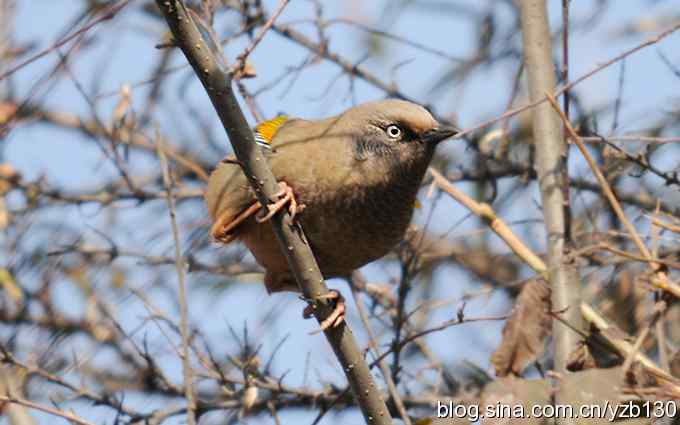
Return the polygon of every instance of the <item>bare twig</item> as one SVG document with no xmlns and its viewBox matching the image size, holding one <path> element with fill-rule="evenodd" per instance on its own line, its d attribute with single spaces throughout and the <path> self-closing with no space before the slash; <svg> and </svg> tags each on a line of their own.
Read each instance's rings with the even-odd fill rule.
<svg viewBox="0 0 680 425">
<path fill-rule="evenodd" d="M 237 57 L 232 70 L 235 79 L 239 79 L 239 74 L 243 72 L 248 57 L 262 40 L 266 34 L 271 28 L 274 23 L 286 7 L 290 0 L 281 0 L 278 7 L 259 31 L 249 46 Z"/>
<path fill-rule="evenodd" d="M 9 365 L 0 365 L 0 396 L 5 396 L 8 398 L 16 398 L 16 395 L 21 393 L 21 384 L 23 381 L 18 373 L 19 369 Z M 2 406 L 6 403 L 0 403 L 0 410 L 6 418 L 10 425 L 36 425 L 37 423 L 34 418 L 30 415 L 26 406 L 20 403 L 15 402 L 8 405 Z"/>
<path fill-rule="evenodd" d="M 553 95 L 557 97 L 606 68 L 647 47 L 657 43 L 680 29 L 680 24 L 676 24 L 667 30 L 655 36 L 632 48 L 627 50 L 611 59 L 595 67 L 590 71 L 573 80 L 555 91 Z M 456 135 L 455 138 L 460 138 L 500 121 L 521 113 L 539 105 L 546 101 L 545 97 L 541 97 L 527 104 L 513 109 L 506 112 L 501 115 L 477 124 L 470 128 L 465 129 Z"/>
<path fill-rule="evenodd" d="M 8 70 L 0 74 L 0 82 L 22 68 L 39 59 L 53 51 L 58 49 L 65 44 L 95 27 L 104 21 L 112 19 L 119 12 L 131 1 L 129 0 L 125 0 L 111 6 L 102 13 L 100 17 L 94 20 L 84 27 L 70 35 L 55 43 L 51 46 L 25 60 Z"/>
<path fill-rule="evenodd" d="M 652 326 L 656 324 L 663 315 L 666 309 L 666 305 L 664 301 L 660 301 L 655 304 L 652 316 L 648 322 L 643 326 L 642 331 L 638 334 L 630 352 L 627 355 L 622 368 L 624 375 L 628 373 L 633 364 L 642 345 L 651 331 Z"/>
<path fill-rule="evenodd" d="M 65 411 L 35 403 L 31 401 L 19 398 L 0 395 L 0 402 L 13 403 L 32 409 L 41 411 L 54 416 L 60 417 L 78 425 L 94 425 L 94 424 L 81 418 L 70 412 Z"/>
<path fill-rule="evenodd" d="M 189 343 L 190 345 L 188 318 L 188 310 L 186 293 L 184 261 L 181 253 L 179 231 L 176 219 L 176 213 L 175 200 L 172 191 L 173 185 L 171 181 L 167 160 L 163 150 L 162 139 L 158 131 L 157 134 L 157 151 L 161 167 L 164 185 L 166 189 L 168 206 L 175 249 L 175 262 L 178 280 L 180 315 L 180 331 L 182 342 L 182 349 L 181 354 L 186 400 L 187 398 L 187 422 L 191 425 L 196 425 L 196 403 L 193 382 L 194 377 L 191 365 Z"/>
<path fill-rule="evenodd" d="M 403 422 L 407 425 L 411 425 L 411 421 L 407 413 L 389 369 L 383 360 L 379 360 L 378 366 L 387 385 L 389 393 L 400 415 Z M 358 294 L 353 282 L 351 288 L 353 297 L 362 322 L 369 337 L 369 345 L 375 357 L 379 357 L 378 345 L 376 336 L 371 326 L 368 315 Z M 359 272 L 355 272 L 352 276 L 352 280 L 364 280 Z"/>
<path fill-rule="evenodd" d="M 668 279 L 667 273 L 662 269 L 659 263 L 655 262 L 650 252 L 638 234 L 637 230 L 625 215 L 619 202 L 613 192 L 609 184 L 585 146 L 578 134 L 559 107 L 555 99 L 548 93 L 546 95 L 550 104 L 561 117 L 565 125 L 571 139 L 577 146 L 596 178 L 605 196 L 609 202 L 617 217 L 623 224 L 638 249 L 645 259 L 649 262 L 651 267 L 655 274 L 652 283 L 661 289 L 665 290 L 680 298 L 680 286 L 676 285 Z"/>
<path fill-rule="evenodd" d="M 609 335 L 605 332 L 612 327 L 596 310 L 584 303 L 581 306 L 581 312 L 585 320 L 597 328 L 606 339 L 621 353 L 626 356 L 634 356 L 637 361 L 648 371 L 655 375 L 656 377 L 665 381 L 672 382 L 676 381 L 676 379 L 660 368 L 650 359 L 643 354 L 637 351 L 630 342 L 622 338 L 615 338 Z"/>
<path fill-rule="evenodd" d="M 517 256 L 527 263 L 532 269 L 541 274 L 544 274 L 547 279 L 547 268 L 543 261 L 537 256 L 514 234 L 506 223 L 496 215 L 492 208 L 487 204 L 477 202 L 469 197 L 459 190 L 434 168 L 430 167 L 429 171 L 438 187 L 450 195 L 478 217 L 482 218 L 495 233 L 504 240 Z"/>
<path fill-rule="evenodd" d="M 566 85 L 569 83 L 569 36 L 570 14 L 570 4 L 571 0 L 562 0 L 562 60 L 561 79 L 563 84 Z M 570 99 L 570 94 L 569 90 L 565 90 L 563 98 L 563 108 L 567 117 L 569 117 Z"/>
</svg>

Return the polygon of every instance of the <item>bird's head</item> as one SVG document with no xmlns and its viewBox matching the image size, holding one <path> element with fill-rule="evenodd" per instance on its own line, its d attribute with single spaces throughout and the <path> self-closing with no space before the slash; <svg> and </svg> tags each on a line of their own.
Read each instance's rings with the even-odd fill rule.
<svg viewBox="0 0 680 425">
<path fill-rule="evenodd" d="M 351 131 L 355 156 L 357 160 L 383 160 L 403 162 L 429 162 L 436 146 L 440 142 L 458 133 L 456 127 L 439 124 L 424 107 L 408 101 L 391 99 L 362 104 L 348 110 L 338 117 L 340 126 Z"/>
</svg>

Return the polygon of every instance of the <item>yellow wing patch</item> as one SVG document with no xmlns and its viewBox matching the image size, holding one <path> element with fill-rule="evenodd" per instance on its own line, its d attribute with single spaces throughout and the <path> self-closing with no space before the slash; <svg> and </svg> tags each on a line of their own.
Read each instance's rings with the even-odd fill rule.
<svg viewBox="0 0 680 425">
<path fill-rule="evenodd" d="M 269 120 L 268 120 L 258 124 L 255 128 L 255 141 L 264 146 L 269 147 L 274 136 L 281 126 L 283 124 L 290 118 L 285 115 L 281 115 Z"/>
</svg>

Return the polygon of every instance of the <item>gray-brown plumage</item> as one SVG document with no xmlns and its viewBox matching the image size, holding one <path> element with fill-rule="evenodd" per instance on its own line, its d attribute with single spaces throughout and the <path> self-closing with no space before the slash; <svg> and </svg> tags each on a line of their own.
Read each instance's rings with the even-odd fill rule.
<svg viewBox="0 0 680 425">
<path fill-rule="evenodd" d="M 283 123 L 273 135 L 267 157 L 271 169 L 278 181 L 286 183 L 293 191 L 295 199 L 305 207 L 295 216 L 300 222 L 324 277 L 347 276 L 354 270 L 383 256 L 402 239 L 411 218 L 419 186 L 438 142 L 457 133 L 452 127 L 441 126 L 422 106 L 399 100 L 384 100 L 360 105 L 334 117 L 318 121 L 291 119 Z M 236 239 L 243 241 L 266 271 L 265 283 L 269 292 L 297 289 L 285 259 L 281 253 L 270 223 L 261 223 L 255 218 L 260 207 L 238 163 L 224 159 L 210 176 L 206 196 L 208 210 L 213 221 L 212 237 L 227 244 Z"/>
</svg>

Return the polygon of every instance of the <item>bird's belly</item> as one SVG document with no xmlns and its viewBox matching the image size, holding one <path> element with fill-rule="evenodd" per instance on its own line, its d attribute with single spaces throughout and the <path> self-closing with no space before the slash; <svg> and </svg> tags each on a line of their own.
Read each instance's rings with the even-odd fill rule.
<svg viewBox="0 0 680 425">
<path fill-rule="evenodd" d="M 368 263 L 384 256 L 402 239 L 411 218 L 415 195 L 400 193 L 368 193 L 360 197 L 349 194 L 328 199 L 318 199 L 309 203 L 301 216 L 301 223 L 323 273 L 327 276 L 346 275 Z"/>
<path fill-rule="evenodd" d="M 381 195 L 356 198 L 349 196 L 329 199 L 300 197 L 298 200 L 305 203 L 305 208 L 297 217 L 303 228 L 323 275 L 327 278 L 347 275 L 366 264 L 384 256 L 402 239 L 411 218 L 415 196 L 407 195 L 397 202 Z M 241 235 L 241 239 L 248 247 L 260 265 L 271 272 L 280 273 L 289 271 L 285 258 L 281 252 L 270 223 L 258 223 L 250 219 Z"/>
</svg>

